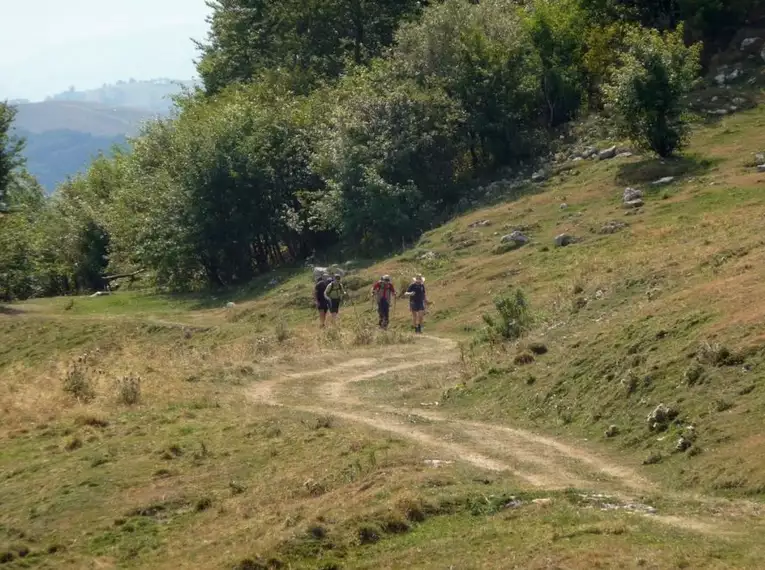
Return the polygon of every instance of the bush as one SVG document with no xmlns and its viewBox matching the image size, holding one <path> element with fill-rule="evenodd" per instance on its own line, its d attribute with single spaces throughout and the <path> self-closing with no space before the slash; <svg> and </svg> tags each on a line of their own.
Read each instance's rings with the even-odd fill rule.
<svg viewBox="0 0 765 570">
<path fill-rule="evenodd" d="M 625 40 L 627 50 L 622 57 L 622 66 L 614 72 L 611 81 L 605 88 L 606 99 L 616 113 L 621 135 L 629 138 L 636 146 L 664 157 L 670 156 L 685 145 L 687 140 L 689 125 L 684 97 L 693 87 L 700 70 L 700 43 L 686 48 L 683 39 L 684 30 L 681 25 L 676 31 L 663 34 L 654 29 L 632 28 L 628 30 Z"/>
<path fill-rule="evenodd" d="M 487 326 L 484 332 L 489 340 L 501 340 L 510 341 L 519 339 L 529 330 L 533 321 L 526 298 L 520 289 L 509 295 L 499 296 L 494 299 L 494 306 L 498 314 L 494 315 L 484 314 L 483 319 Z"/>
<path fill-rule="evenodd" d="M 141 378 L 133 374 L 119 378 L 116 383 L 117 389 L 117 401 L 121 404 L 130 406 L 138 404 L 141 399 Z"/>
<path fill-rule="evenodd" d="M 95 398 L 95 391 L 92 384 L 88 378 L 86 365 L 81 361 L 77 361 L 70 366 L 63 379 L 63 391 L 70 394 L 80 401 L 85 402 L 89 402 Z"/>
</svg>

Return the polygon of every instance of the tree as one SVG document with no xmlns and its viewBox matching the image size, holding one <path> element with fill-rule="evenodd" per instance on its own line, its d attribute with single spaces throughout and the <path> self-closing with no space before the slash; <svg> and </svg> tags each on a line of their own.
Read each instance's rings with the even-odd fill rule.
<svg viewBox="0 0 765 570">
<path fill-rule="evenodd" d="M 610 82 L 605 88 L 607 100 L 615 111 L 621 133 L 642 149 L 654 152 L 662 157 L 670 156 L 685 144 L 689 129 L 686 104 L 684 98 L 693 87 L 700 70 L 700 43 L 686 48 L 683 39 L 684 28 L 680 26 L 676 31 L 663 33 L 656 30 L 634 27 L 627 32 L 626 41 L 627 50 L 622 57 L 622 67 L 615 71 Z"/>
<path fill-rule="evenodd" d="M 207 41 L 199 44 L 202 56 L 198 64 L 198 70 L 208 93 L 213 94 L 234 83 L 248 83 L 265 70 L 286 70 L 295 77 L 296 86 L 305 89 L 317 79 L 337 77 L 346 67 L 347 62 L 362 64 L 379 55 L 386 46 L 390 45 L 399 22 L 418 13 L 422 2 L 417 0 L 214 0 L 209 3 L 213 14 L 209 17 L 210 29 Z"/>
<path fill-rule="evenodd" d="M 335 92 L 336 105 L 318 151 L 317 170 L 326 180 L 331 191 L 322 202 L 322 215 L 313 217 L 333 226 L 347 242 L 357 244 L 369 252 L 399 246 L 402 239 L 410 239 L 429 227 L 449 210 L 460 197 L 459 179 L 467 173 L 459 169 L 468 152 L 464 131 L 465 116 L 459 106 L 437 87 L 425 88 L 410 79 L 395 79 L 389 62 L 378 62 L 373 66 L 345 78 Z"/>
<path fill-rule="evenodd" d="M 424 86 L 442 88 L 449 97 L 458 102 L 467 115 L 466 122 L 474 166 L 488 168 L 515 163 L 537 155 L 544 141 L 541 110 L 545 108 L 541 82 L 542 71 L 539 57 L 531 47 L 532 42 L 523 24 L 518 6 L 512 0 L 487 0 L 474 4 L 461 0 L 445 0 L 426 9 L 418 22 L 404 25 L 399 31 L 394 56 L 394 67 Z"/>
<path fill-rule="evenodd" d="M 0 102 L 0 211 L 6 210 L 8 205 L 6 194 L 14 176 L 14 171 L 24 163 L 22 153 L 24 145 L 24 140 L 14 136 L 12 131 L 13 127 L 13 123 L 16 115 L 16 109 L 4 102 Z"/>
<path fill-rule="evenodd" d="M 589 24 L 586 13 L 580 7 L 579 0 L 535 0 L 525 20 L 528 32 L 539 56 L 542 74 L 542 90 L 546 106 L 548 126 L 555 127 L 573 118 L 579 110 L 586 98 L 590 80 L 585 65 L 586 43 Z"/>
</svg>

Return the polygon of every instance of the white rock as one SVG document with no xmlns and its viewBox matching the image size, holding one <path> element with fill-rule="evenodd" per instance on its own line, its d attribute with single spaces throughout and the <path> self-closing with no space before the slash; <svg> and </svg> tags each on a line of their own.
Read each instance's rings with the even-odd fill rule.
<svg viewBox="0 0 765 570">
<path fill-rule="evenodd" d="M 616 155 L 616 145 L 611 147 L 598 153 L 598 159 L 601 160 L 613 159 Z"/>
<path fill-rule="evenodd" d="M 740 46 L 741 51 L 745 51 L 745 50 L 759 41 L 762 39 L 759 37 L 749 37 L 751 38 L 746 38 L 742 40 L 741 47 Z"/>
<path fill-rule="evenodd" d="M 226 308 L 230 309 L 235 307 L 236 306 L 234 302 L 229 302 L 227 303 L 226 304 Z"/>
<path fill-rule="evenodd" d="M 765 173 L 765 164 L 762 164 L 757 167 L 759 173 Z"/>
<path fill-rule="evenodd" d="M 653 182 L 652 185 L 657 186 L 665 185 L 668 184 L 672 183 L 675 179 L 675 177 L 671 176 L 667 176 L 669 177 L 664 177 L 660 179 Z"/>
<path fill-rule="evenodd" d="M 624 207 L 628 209 L 636 209 L 641 207 L 644 205 L 644 201 L 642 199 L 638 198 L 638 199 L 627 201 L 624 203 Z"/>
<path fill-rule="evenodd" d="M 623 197 L 623 201 L 626 203 L 636 200 L 641 199 L 643 195 L 642 191 L 634 188 L 629 187 L 624 190 Z"/>
</svg>

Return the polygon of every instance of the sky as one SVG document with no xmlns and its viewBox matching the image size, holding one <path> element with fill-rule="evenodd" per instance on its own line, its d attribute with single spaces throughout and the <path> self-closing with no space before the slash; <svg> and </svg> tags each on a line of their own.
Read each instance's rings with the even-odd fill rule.
<svg viewBox="0 0 765 570">
<path fill-rule="evenodd" d="M 0 100 L 11 99 L 40 100 L 74 86 L 79 90 L 96 88 L 119 80 L 165 78 L 183 80 L 195 77 L 194 61 L 198 53 L 190 38 L 204 39 L 207 31 L 206 17 L 209 11 L 204 0 L 0 0 L 3 5 L 0 21 Z"/>
</svg>

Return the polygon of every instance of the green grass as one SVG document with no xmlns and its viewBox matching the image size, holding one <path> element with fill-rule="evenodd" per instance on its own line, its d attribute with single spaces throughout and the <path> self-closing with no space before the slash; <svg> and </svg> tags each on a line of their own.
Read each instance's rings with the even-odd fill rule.
<svg viewBox="0 0 765 570">
<path fill-rule="evenodd" d="M 356 568 L 759 568 L 763 556 L 757 512 L 765 491 L 761 428 L 765 355 L 765 290 L 759 269 L 765 260 L 760 224 L 765 212 L 761 178 L 748 164 L 752 152 L 765 149 L 765 110 L 755 109 L 700 128 L 684 158 L 664 162 L 639 158 L 577 163 L 578 174 L 557 174 L 542 187 L 468 213 L 424 235 L 411 250 L 378 263 L 360 262 L 350 276 L 353 303 L 345 304 L 338 330 L 317 332 L 310 271 L 302 267 L 277 271 L 237 290 L 176 296 L 124 290 L 107 297 L 39 300 L 6 308 L 0 318 L 0 554 L 8 567 L 78 568 L 96 560 L 105 567 L 144 568 Z M 618 488 L 621 481 L 529 443 L 510 450 L 485 424 L 531 429 L 630 470 L 656 485 L 636 499 L 683 520 L 673 526 L 620 510 L 603 510 L 578 500 L 578 492 L 534 486 L 511 470 L 552 456 L 553 466 L 535 468 L 542 478 L 561 470 L 586 479 L 588 494 Z M 378 334 L 367 288 L 384 272 L 401 288 L 422 271 L 432 300 L 424 332 L 461 341 L 461 352 L 445 355 L 410 337 L 406 303 L 396 308 L 391 334 Z M 525 291 L 533 312 L 533 327 L 517 342 L 481 342 L 482 314 L 493 310 L 493 297 L 518 287 Z M 82 357 L 93 400 L 80 401 L 62 389 L 66 368 Z M 434 466 L 425 459 L 454 460 L 444 442 L 509 465 L 506 471 L 481 470 L 468 460 Z M 118 397 L 117 379 L 131 375 L 141 377 L 141 402 L 128 406 Z M 521 226 L 532 242 L 514 251 L 494 253 L 501 236 Z M 646 205 L 638 214 L 624 211 L 620 198 L 627 183 L 642 188 Z M 661 403 L 678 411 L 677 417 L 653 430 L 646 417 Z M 271 407 L 250 401 L 259 387 L 271 388 L 285 406 Z M 372 371 L 376 366 L 396 369 L 340 387 L 330 382 Z M 695 518 L 714 521 L 721 531 L 710 535 L 682 525 Z M 553 238 L 564 231 L 582 240 L 566 248 L 554 248 Z M 415 370 L 401 365 L 440 356 L 452 357 Z M 667 174 L 678 178 L 657 189 L 648 183 Z M 679 437 L 693 437 L 690 449 L 676 451 Z M 611 220 L 625 225 L 611 234 L 600 231 Z M 373 427 L 380 417 L 388 417 L 395 430 Z M 549 505 L 529 503 L 534 498 L 551 498 Z M 524 504 L 505 508 L 514 496 Z M 355 412 L 373 425 L 350 419 Z"/>
</svg>

